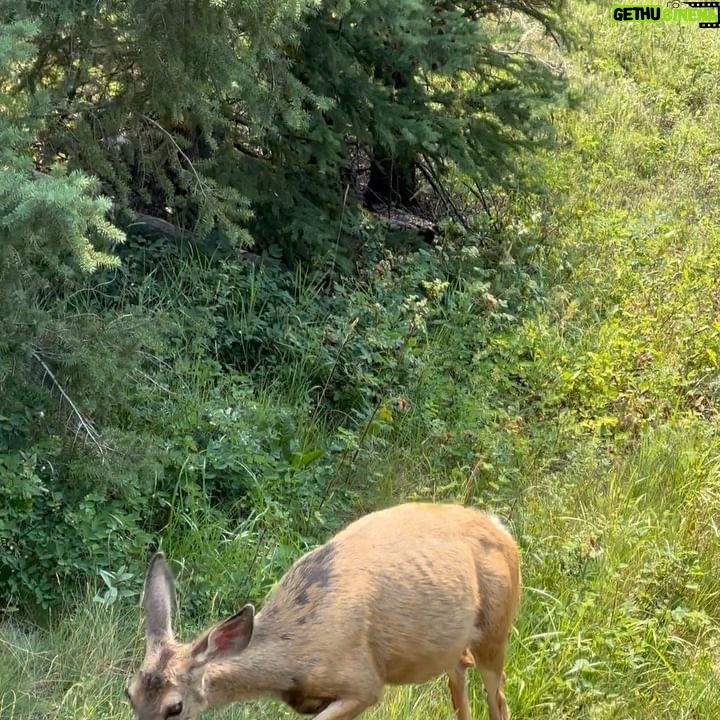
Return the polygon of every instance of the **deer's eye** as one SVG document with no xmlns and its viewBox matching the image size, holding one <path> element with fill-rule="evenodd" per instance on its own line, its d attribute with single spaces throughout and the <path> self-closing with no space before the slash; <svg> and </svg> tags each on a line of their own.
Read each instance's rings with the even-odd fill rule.
<svg viewBox="0 0 720 720">
<path fill-rule="evenodd" d="M 166 718 L 175 717 L 182 713 L 183 706 L 182 702 L 178 702 L 166 708 L 165 714 Z"/>
</svg>

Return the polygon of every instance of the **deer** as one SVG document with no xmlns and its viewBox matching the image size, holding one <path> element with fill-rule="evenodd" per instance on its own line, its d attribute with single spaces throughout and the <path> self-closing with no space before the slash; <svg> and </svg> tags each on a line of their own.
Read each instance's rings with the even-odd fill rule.
<svg viewBox="0 0 720 720">
<path fill-rule="evenodd" d="M 175 640 L 170 616 L 174 601 L 174 580 L 163 552 L 154 553 L 147 571 L 142 601 L 146 645 L 145 658 L 125 692 L 138 720 L 194 720 L 205 709 L 263 697 L 281 700 L 299 713 L 314 716 L 314 720 L 352 720 L 380 701 L 386 686 L 424 683 L 447 674 L 451 700 L 457 720 L 471 720 L 466 670 L 475 665 L 484 684 L 490 720 L 510 720 L 504 691 L 506 647 L 521 600 L 521 572 L 518 545 L 499 519 L 480 510 L 449 503 L 409 502 L 367 514 L 348 525 L 326 543 L 302 555 L 279 580 L 256 615 L 253 604 L 245 604 L 236 614 L 206 629 L 187 644 Z"/>
</svg>

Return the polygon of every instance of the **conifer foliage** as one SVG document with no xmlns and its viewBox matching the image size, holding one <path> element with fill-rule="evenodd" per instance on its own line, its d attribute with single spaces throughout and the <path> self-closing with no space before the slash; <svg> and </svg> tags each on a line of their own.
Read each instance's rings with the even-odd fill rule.
<svg viewBox="0 0 720 720">
<path fill-rule="evenodd" d="M 40 2 L 5 2 L 4 20 L 32 24 L 34 31 L 24 62 L 15 67 L 14 94 L 45 103 L 35 137 L 34 160 L 41 170 L 56 164 L 95 175 L 114 202 L 115 218 L 123 227 L 144 221 L 156 229 L 180 228 L 197 236 L 277 247 L 287 259 L 316 258 L 340 239 L 343 245 L 357 233 L 353 220 L 361 206 L 414 205 L 421 179 L 439 182 L 450 168 L 458 168 L 481 184 L 506 180 L 511 157 L 519 146 L 542 137 L 542 114 L 536 109 L 558 88 L 553 73 L 527 53 L 514 50 L 511 39 L 531 21 L 553 32 L 560 0 L 506 0 L 502 1 L 391 0 L 107 0 L 99 2 Z"/>
<path fill-rule="evenodd" d="M 5 352 L 28 340 L 36 322 L 42 295 L 75 266 L 88 273 L 100 267 L 117 265 L 118 261 L 112 250 L 125 236 L 106 217 L 111 205 L 109 198 L 100 194 L 97 181 L 79 169 L 69 170 L 66 163 L 50 163 L 40 171 L 33 162 L 38 139 L 52 110 L 50 94 L 44 91 L 27 92 L 26 73 L 36 59 L 39 23 L 15 13 L 12 1 L 0 5 L 3 17 L 0 27 L 0 335 L 4 339 L 0 348 L 0 381 L 4 380 L 8 369 L 6 361 L 13 365 L 18 358 Z"/>
<path fill-rule="evenodd" d="M 331 141 L 341 128 L 358 144 L 369 160 L 369 177 L 365 200 L 369 203 L 412 205 L 418 189 L 418 165 L 438 179 L 451 167 L 459 169 L 484 185 L 506 178 L 509 155 L 535 135 L 539 138 L 542 125 L 537 101 L 547 101 L 557 86 L 546 67 L 501 41 L 501 33 L 511 33 L 530 17 L 552 33 L 555 4 L 552 0 L 491 2 L 431 2 L 420 0 L 398 3 L 386 0 L 351 3 L 343 1 L 327 3 L 303 36 L 300 62 L 301 76 L 314 92 L 333 101 L 332 110 L 313 120 L 314 136 L 324 136 L 321 143 L 313 143 L 313 154 L 321 154 L 324 146 L 335 150 L 340 157 L 325 160 L 341 165 L 347 162 L 346 145 Z"/>
</svg>

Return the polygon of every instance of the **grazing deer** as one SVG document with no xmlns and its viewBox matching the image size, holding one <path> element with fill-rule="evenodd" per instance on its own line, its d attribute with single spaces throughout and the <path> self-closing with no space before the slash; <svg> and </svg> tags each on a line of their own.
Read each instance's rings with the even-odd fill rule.
<svg viewBox="0 0 720 720">
<path fill-rule="evenodd" d="M 328 542 L 299 558 L 282 578 L 256 617 L 252 604 L 185 644 L 176 642 L 170 625 L 174 591 L 173 579 L 162 552 L 152 557 L 146 579 L 143 603 L 147 644 L 144 662 L 126 691 L 138 720 L 193 720 L 205 708 L 263 696 L 281 699 L 299 713 L 315 715 L 315 720 L 351 720 L 379 701 L 385 685 L 421 683 L 447 673 L 456 720 L 470 720 L 466 668 L 477 665 L 487 693 L 490 720 L 509 720 L 509 713 L 503 692 L 505 645 L 519 604 L 521 578 L 517 545 L 508 532 L 495 517 L 457 505 L 411 503 L 368 514 L 348 526 Z"/>
</svg>

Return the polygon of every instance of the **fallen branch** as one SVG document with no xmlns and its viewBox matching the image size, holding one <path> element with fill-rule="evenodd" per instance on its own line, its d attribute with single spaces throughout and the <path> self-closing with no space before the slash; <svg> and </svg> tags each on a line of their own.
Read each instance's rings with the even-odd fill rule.
<svg viewBox="0 0 720 720">
<path fill-rule="evenodd" d="M 132 221 L 126 227 L 131 228 L 135 225 L 141 225 L 167 238 L 175 241 L 188 240 L 192 240 L 191 234 L 166 220 L 153 216 L 135 211 L 128 211 Z"/>
</svg>

